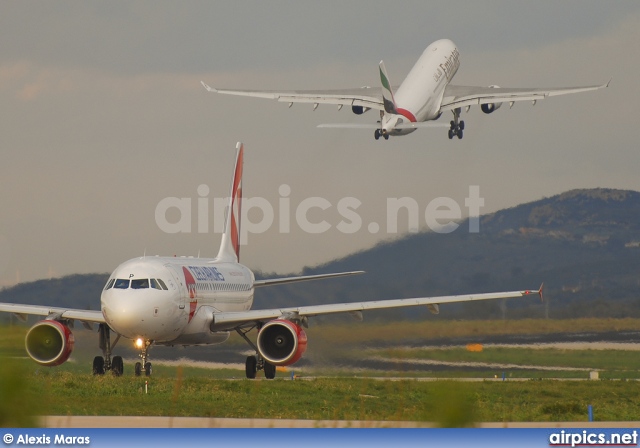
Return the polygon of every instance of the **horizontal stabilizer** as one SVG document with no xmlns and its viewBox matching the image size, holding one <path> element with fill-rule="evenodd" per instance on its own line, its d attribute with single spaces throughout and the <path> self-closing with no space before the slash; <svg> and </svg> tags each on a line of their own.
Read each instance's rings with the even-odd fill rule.
<svg viewBox="0 0 640 448">
<path fill-rule="evenodd" d="M 321 124 L 316 127 L 322 128 L 353 129 L 379 129 L 381 125 L 377 124 L 358 124 L 336 123 L 330 124 Z"/>
<path fill-rule="evenodd" d="M 449 128 L 450 124 L 442 122 L 435 122 L 430 121 L 426 122 L 407 122 L 395 125 L 394 129 L 406 129 L 429 128 Z M 336 123 L 332 123 L 330 124 L 321 124 L 316 127 L 321 128 L 350 129 L 380 129 L 380 124 L 358 124 Z"/>
<path fill-rule="evenodd" d="M 282 284 L 299 282 L 306 281 L 323 279 L 347 276 L 363 274 L 366 271 L 349 271 L 351 272 L 346 272 L 314 275 L 293 277 L 280 278 L 263 280 L 256 280 L 254 283 L 254 287 L 258 287 Z"/>
<path fill-rule="evenodd" d="M 408 122 L 397 124 L 393 127 L 396 129 L 407 129 L 428 128 L 449 128 L 450 124 L 443 122 L 439 122 L 427 121 L 425 122 Z"/>
</svg>

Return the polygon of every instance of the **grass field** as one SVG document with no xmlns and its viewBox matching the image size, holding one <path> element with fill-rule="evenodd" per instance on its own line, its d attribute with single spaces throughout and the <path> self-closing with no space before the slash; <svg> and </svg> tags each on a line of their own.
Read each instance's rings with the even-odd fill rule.
<svg viewBox="0 0 640 448">
<path fill-rule="evenodd" d="M 418 338 L 425 341 L 452 334 L 483 334 L 499 329 L 505 334 L 520 334 L 527 325 L 506 325 L 502 322 L 449 323 L 450 333 L 444 326 L 424 331 L 434 332 L 424 336 L 416 323 L 373 325 L 327 326 L 314 337 L 310 330 L 310 356 L 321 357 L 333 352 L 380 357 L 396 363 L 397 368 L 385 371 L 347 370 L 327 365 L 318 368 L 295 370 L 302 377 L 292 382 L 286 372 L 274 381 L 246 381 L 241 369 L 212 369 L 154 364 L 154 375 L 149 379 L 132 377 L 130 365 L 123 377 L 89 375 L 91 355 L 74 354 L 74 360 L 55 368 L 41 367 L 24 357 L 24 327 L 0 328 L 0 426 L 35 426 L 35 415 L 105 415 L 188 416 L 231 418 L 266 418 L 362 420 L 392 421 L 430 421 L 442 426 L 471 426 L 474 422 L 587 421 L 587 406 L 592 404 L 596 421 L 640 421 L 640 381 L 559 381 L 539 378 L 560 377 L 587 378 L 589 369 L 599 369 L 601 378 L 638 378 L 640 352 L 621 350 L 591 350 L 527 349 L 507 347 L 488 347 L 479 352 L 470 352 L 462 348 L 407 348 L 401 343 Z M 537 322 L 538 330 L 561 334 L 561 327 L 582 331 L 617 331 L 638 329 L 640 321 L 626 320 L 594 320 Z M 435 372 L 412 370 L 413 363 L 430 360 L 525 365 L 532 369 L 447 370 Z M 427 376 L 492 378 L 506 372 L 506 381 L 459 382 L 446 380 L 424 381 L 409 379 L 380 381 L 372 376 L 414 377 Z M 358 344 L 376 339 L 383 335 L 386 347 L 359 349 Z M 328 378 L 303 379 L 305 375 L 336 375 Z M 541 370 L 562 365 L 570 370 Z M 519 377 L 534 378 L 528 381 L 508 381 Z M 84 342 L 95 352 L 94 340 Z"/>
<path fill-rule="evenodd" d="M 30 360 L 14 360 L 12 364 L 4 362 L 2 384 L 11 384 L 10 391 L 4 388 L 0 406 L 13 408 L 13 412 L 1 412 L 3 426 L 33 425 L 32 415 L 103 415 L 188 416 L 230 418 L 272 418 L 324 420 L 368 420 L 397 421 L 429 421 L 444 426 L 471 426 L 474 422 L 587 421 L 587 406 L 592 404 L 597 421 L 640 421 L 640 381 L 558 381 L 552 380 L 457 382 L 445 380 L 431 381 L 404 380 L 384 381 L 368 378 L 328 378 L 266 381 L 234 380 L 213 378 L 206 369 L 173 367 L 157 368 L 152 378 L 125 376 L 117 378 L 109 375 L 98 377 L 70 370 L 34 368 Z M 15 414 L 17 402 L 22 412 Z"/>
</svg>

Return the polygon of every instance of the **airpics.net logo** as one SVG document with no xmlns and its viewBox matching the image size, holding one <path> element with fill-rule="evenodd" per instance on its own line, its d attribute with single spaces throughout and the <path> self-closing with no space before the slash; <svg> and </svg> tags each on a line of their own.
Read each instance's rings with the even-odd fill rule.
<svg viewBox="0 0 640 448">
<path fill-rule="evenodd" d="M 325 198 L 315 196 L 306 198 L 294 204 L 291 199 L 291 186 L 282 183 L 278 190 L 279 196 L 276 207 L 264 197 L 250 197 L 242 199 L 241 216 L 241 244 L 247 244 L 250 234 L 259 234 L 269 231 L 276 225 L 279 232 L 286 234 L 292 232 L 292 222 L 302 231 L 311 234 L 322 234 L 334 228 L 345 234 L 354 234 L 361 231 L 377 234 L 383 231 L 393 236 L 401 231 L 398 223 L 402 216 L 406 218 L 408 232 L 416 232 L 423 222 L 429 230 L 438 233 L 451 233 L 460 227 L 459 222 L 465 214 L 468 218 L 468 233 L 476 233 L 480 231 L 479 214 L 485 203 L 484 198 L 480 196 L 480 186 L 470 186 L 463 206 L 450 197 L 437 197 L 422 205 L 412 197 L 386 198 L 386 219 L 385 228 L 375 221 L 365 224 L 358 211 L 363 205 L 362 201 L 354 197 L 345 197 L 333 203 Z M 159 201 L 155 210 L 155 220 L 158 227 L 165 233 L 210 233 L 210 217 L 213 216 L 213 233 L 223 233 L 229 198 L 209 198 L 210 187 L 202 183 L 197 189 L 197 199 L 187 198 L 167 197 Z M 323 215 L 337 212 L 338 222 L 332 224 Z"/>
</svg>

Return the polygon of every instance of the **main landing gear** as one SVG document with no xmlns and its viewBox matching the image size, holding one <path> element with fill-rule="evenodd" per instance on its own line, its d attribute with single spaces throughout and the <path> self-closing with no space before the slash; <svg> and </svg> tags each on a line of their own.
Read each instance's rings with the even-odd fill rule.
<svg viewBox="0 0 640 448">
<path fill-rule="evenodd" d="M 268 379 L 274 379 L 276 375 L 276 366 L 267 362 L 258 354 L 247 357 L 245 365 L 245 371 L 247 379 L 255 379 L 258 371 L 260 370 L 264 370 L 265 378 Z"/>
<path fill-rule="evenodd" d="M 114 356 L 112 359 L 112 350 L 117 344 L 120 338 L 120 335 L 117 336 L 113 344 L 111 344 L 109 327 L 105 324 L 101 323 L 99 326 L 99 348 L 103 351 L 103 356 L 96 356 L 93 361 L 93 375 L 104 375 L 106 371 L 111 371 L 116 376 L 122 376 L 124 369 L 123 360 L 121 356 Z"/>
<path fill-rule="evenodd" d="M 385 141 L 389 139 L 389 136 L 387 132 L 382 129 L 382 121 L 384 117 L 384 111 L 380 111 L 380 120 L 376 123 L 381 126 L 380 127 L 374 131 L 374 136 L 375 140 L 379 140 L 381 138 L 379 137 L 384 137 Z"/>
<path fill-rule="evenodd" d="M 379 140 L 381 136 L 384 137 L 385 141 L 389 139 L 389 135 L 379 129 L 376 129 L 374 132 L 374 136 L 375 140 Z"/>
<path fill-rule="evenodd" d="M 463 138 L 463 132 L 465 125 L 464 121 L 460 120 L 459 121 L 461 110 L 460 108 L 453 109 L 454 120 L 450 121 L 450 128 L 448 134 L 449 139 L 453 139 L 454 136 L 458 136 L 458 140 Z"/>
<path fill-rule="evenodd" d="M 142 362 L 136 362 L 134 370 L 136 376 L 141 376 L 143 371 L 144 371 L 145 376 L 151 376 L 152 372 L 152 364 L 148 360 L 148 350 L 151 345 L 154 341 L 139 339 L 135 343 L 137 348 L 141 350 L 140 357 Z"/>
<path fill-rule="evenodd" d="M 264 369 L 265 379 L 274 379 L 276 375 L 276 366 L 267 362 L 260 354 L 256 346 L 245 334 L 252 329 L 245 330 L 238 328 L 236 328 L 237 333 L 256 351 L 256 355 L 251 355 L 246 358 L 245 367 L 245 371 L 247 379 L 255 379 L 258 371 Z"/>
</svg>

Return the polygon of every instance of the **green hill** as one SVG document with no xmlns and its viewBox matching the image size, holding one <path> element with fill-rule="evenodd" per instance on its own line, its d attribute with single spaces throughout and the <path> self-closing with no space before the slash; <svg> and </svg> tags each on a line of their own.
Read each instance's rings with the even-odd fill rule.
<svg viewBox="0 0 640 448">
<path fill-rule="evenodd" d="M 480 217 L 480 233 L 468 233 L 468 224 L 465 220 L 456 231 L 446 234 L 427 232 L 406 236 L 317 267 L 304 269 L 304 274 L 364 269 L 368 274 L 348 278 L 257 289 L 255 308 L 276 307 L 325 303 L 534 288 L 545 281 L 545 304 L 533 298 L 446 306 L 441 308 L 441 318 L 551 317 L 555 318 L 597 316 L 617 317 L 640 316 L 640 192 L 605 189 L 572 190 L 572 191 Z M 90 274 L 22 284 L 0 291 L 0 301 L 98 309 L 100 292 L 109 274 Z M 426 317 L 428 311 L 412 309 L 370 314 L 372 318 L 395 316 Z M 270 277 L 274 275 L 257 273 L 257 277 Z"/>
</svg>

